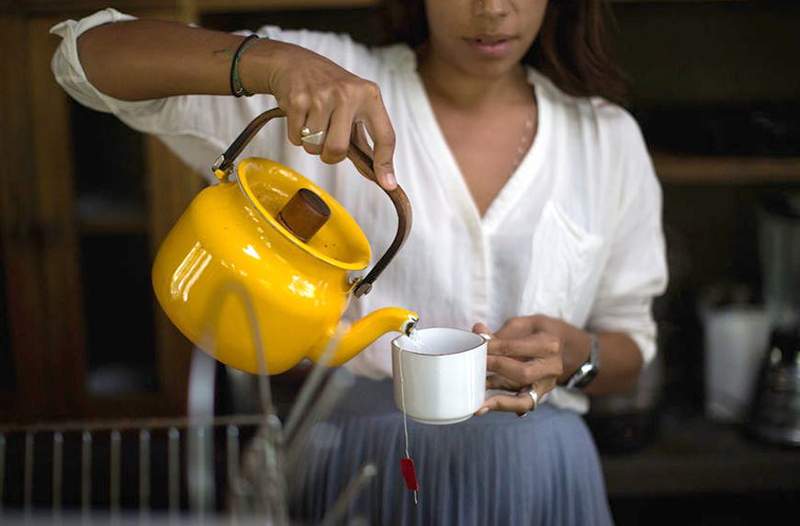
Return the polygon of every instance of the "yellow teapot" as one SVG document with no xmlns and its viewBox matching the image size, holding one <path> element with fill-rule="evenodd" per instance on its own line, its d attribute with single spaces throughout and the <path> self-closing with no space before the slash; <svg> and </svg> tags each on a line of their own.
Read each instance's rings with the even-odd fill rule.
<svg viewBox="0 0 800 526">
<path fill-rule="evenodd" d="M 274 374 L 283 373 L 307 357 L 318 362 L 335 332 L 351 298 L 369 293 L 374 282 L 402 246 L 411 228 L 411 206 L 401 187 L 387 192 L 398 213 L 398 228 L 393 243 L 364 278 L 351 277 L 350 273 L 365 270 L 371 258 L 369 243 L 358 224 L 342 206 L 326 192 L 292 169 L 267 159 L 251 158 L 240 161 L 233 179 L 234 161 L 253 137 L 270 119 L 286 115 L 277 107 L 256 117 L 211 167 L 220 183 L 204 189 L 197 195 L 162 242 L 153 264 L 152 281 L 157 300 L 173 323 L 193 343 L 218 360 L 245 372 Z M 419 319 L 415 313 L 395 306 L 376 310 L 350 326 L 335 346 L 329 365 L 342 365 L 380 336 L 390 331 L 409 332 Z M 348 156 L 362 175 L 375 182 L 371 152 L 360 126 L 355 126 Z"/>
</svg>

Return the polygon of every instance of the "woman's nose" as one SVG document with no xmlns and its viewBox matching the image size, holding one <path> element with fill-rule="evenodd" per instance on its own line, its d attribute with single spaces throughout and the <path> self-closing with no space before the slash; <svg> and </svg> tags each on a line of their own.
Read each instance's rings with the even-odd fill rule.
<svg viewBox="0 0 800 526">
<path fill-rule="evenodd" d="M 493 16 L 497 17 L 506 15 L 510 9 L 510 0 L 475 0 L 474 5 L 476 14 L 480 16 Z"/>
</svg>

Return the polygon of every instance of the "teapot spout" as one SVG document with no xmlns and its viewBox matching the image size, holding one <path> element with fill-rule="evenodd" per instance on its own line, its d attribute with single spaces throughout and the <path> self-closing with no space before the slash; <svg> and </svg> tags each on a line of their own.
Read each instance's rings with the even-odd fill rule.
<svg viewBox="0 0 800 526">
<path fill-rule="evenodd" d="M 376 310 L 355 322 L 343 336 L 334 352 L 329 366 L 339 366 L 348 361 L 384 334 L 391 332 L 399 332 L 407 334 L 415 327 L 419 319 L 418 314 L 409 310 L 397 307 L 389 307 Z"/>
</svg>

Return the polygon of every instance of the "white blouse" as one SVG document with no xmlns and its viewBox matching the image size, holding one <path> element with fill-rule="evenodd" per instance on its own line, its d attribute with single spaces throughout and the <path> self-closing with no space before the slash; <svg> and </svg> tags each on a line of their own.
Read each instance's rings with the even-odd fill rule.
<svg viewBox="0 0 800 526">
<path fill-rule="evenodd" d="M 533 145 L 482 218 L 438 124 L 417 71 L 415 55 L 406 45 L 370 49 L 343 35 L 306 31 L 289 31 L 267 25 L 258 33 L 316 51 L 357 75 L 378 83 L 396 133 L 395 174 L 412 202 L 415 222 L 405 246 L 377 281 L 371 293 L 352 303 L 347 315 L 355 319 L 381 307 L 396 305 L 418 311 L 422 327 L 442 326 L 469 329 L 480 320 L 496 331 L 510 317 L 540 313 L 558 317 L 582 329 L 626 332 L 637 342 L 646 364 L 656 353 L 656 328 L 651 313 L 652 299 L 666 287 L 665 243 L 661 225 L 661 191 L 638 126 L 626 111 L 599 98 L 576 98 L 565 94 L 541 74 L 529 68 L 528 79 L 535 90 L 540 125 Z M 133 102 L 118 100 L 101 93 L 87 79 L 78 56 L 76 40 L 82 32 L 100 24 L 133 18 L 108 8 L 80 21 L 65 21 L 51 30 L 64 39 L 53 57 L 52 68 L 58 82 L 74 99 L 95 110 L 113 113 L 132 128 L 158 136 L 191 167 L 211 181 L 210 165 L 257 114 L 277 105 L 274 97 L 262 95 L 249 98 L 197 95 Z M 389 246 L 397 225 L 392 203 L 378 187 L 362 178 L 348 161 L 330 167 L 287 141 L 284 120 L 268 123 L 243 154 L 268 157 L 295 168 L 334 195 L 353 214 L 370 241 L 376 258 Z M 386 335 L 347 364 L 355 373 L 378 378 L 391 375 L 390 335 Z M 589 408 L 584 395 L 557 387 L 548 401 L 583 412 Z"/>
</svg>

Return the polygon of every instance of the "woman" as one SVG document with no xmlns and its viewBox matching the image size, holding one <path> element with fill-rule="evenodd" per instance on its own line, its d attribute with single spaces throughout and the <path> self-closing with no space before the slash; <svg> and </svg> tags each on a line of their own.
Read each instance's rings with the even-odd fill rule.
<svg viewBox="0 0 800 526">
<path fill-rule="evenodd" d="M 611 520 L 596 449 L 579 414 L 588 409 L 587 394 L 605 394 L 629 389 L 655 352 L 655 328 L 650 311 L 652 298 L 662 292 L 666 281 L 660 190 L 636 123 L 625 111 L 608 101 L 617 98 L 619 79 L 604 53 L 598 1 L 549 3 L 545 0 L 431 0 L 395 3 L 405 14 L 410 44 L 371 50 L 339 35 L 265 27 L 239 56 L 235 89 L 260 95 L 231 98 L 231 62 L 244 37 L 156 21 L 135 21 L 111 9 L 52 29 L 64 39 L 52 62 L 56 78 L 78 101 L 101 111 L 112 111 L 133 128 L 158 135 L 186 161 L 202 173 L 256 114 L 277 104 L 287 112 L 286 121 L 260 131 L 249 152 L 289 164 L 331 192 L 362 224 L 377 253 L 389 243 L 394 229 L 393 211 L 378 188 L 352 175 L 353 167 L 343 162 L 353 122 L 364 122 L 374 141 L 376 171 L 381 185 L 391 189 L 399 179 L 414 205 L 415 227 L 405 246 L 371 293 L 353 304 L 353 317 L 384 305 L 406 305 L 420 312 L 423 325 L 459 327 L 494 333 L 489 348 L 490 387 L 512 392 L 489 397 L 475 419 L 445 427 L 409 424 L 410 444 L 422 488 L 418 506 L 403 489 L 398 464 L 403 452 L 403 420 L 391 401 L 389 338 L 381 339 L 348 364 L 360 380 L 311 445 L 304 497 L 295 505 L 304 518 L 318 519 L 362 463 L 376 460 L 381 474 L 350 510 L 376 523 L 461 524 L 609 524 Z M 324 132 L 319 147 L 301 139 L 308 133 Z"/>
</svg>

